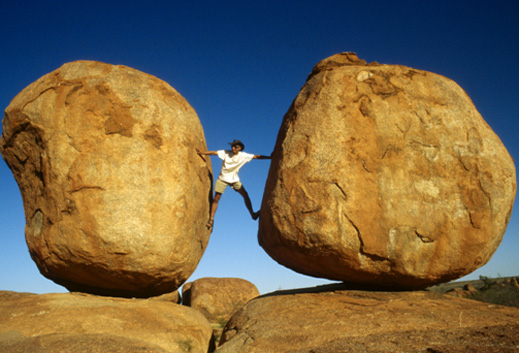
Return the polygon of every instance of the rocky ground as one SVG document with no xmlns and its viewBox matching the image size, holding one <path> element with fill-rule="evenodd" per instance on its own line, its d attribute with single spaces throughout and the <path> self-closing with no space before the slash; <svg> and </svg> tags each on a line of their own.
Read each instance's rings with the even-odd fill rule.
<svg viewBox="0 0 519 353">
<path fill-rule="evenodd" d="M 441 294 L 430 290 L 402 292 L 366 291 L 346 289 L 341 284 L 308 289 L 275 292 L 252 300 L 230 320 L 225 329 L 217 353 L 250 352 L 332 353 L 345 352 L 508 352 L 519 351 L 519 309 L 463 298 L 456 295 Z"/>
<path fill-rule="evenodd" d="M 454 282 L 419 291 L 405 291 L 397 292 L 361 290 L 340 284 L 274 292 L 254 298 L 232 315 L 228 322 L 217 329 L 223 329 L 222 339 L 218 342 L 212 320 L 206 318 L 207 313 L 217 308 L 226 313 L 228 309 L 221 306 L 221 300 L 206 291 L 192 291 L 190 300 L 197 304 L 204 297 L 203 310 L 178 304 L 178 294 L 150 299 L 130 299 L 103 297 L 77 293 L 39 294 L 0 292 L 0 351 L 9 353 L 60 352 L 88 353 L 97 352 L 145 352 L 152 353 L 175 352 L 213 352 L 215 348 L 218 353 L 275 352 L 305 353 L 366 352 L 519 352 L 519 286 L 516 278 L 482 279 L 476 281 Z"/>
<path fill-rule="evenodd" d="M 0 351 L 7 353 L 107 353 L 132 352 L 152 353 L 181 352 L 204 353 L 208 352 L 212 336 L 212 330 L 209 323 L 203 315 L 194 309 L 163 300 L 131 299 L 97 296 L 79 293 L 63 293 L 37 294 L 0 291 Z"/>
</svg>

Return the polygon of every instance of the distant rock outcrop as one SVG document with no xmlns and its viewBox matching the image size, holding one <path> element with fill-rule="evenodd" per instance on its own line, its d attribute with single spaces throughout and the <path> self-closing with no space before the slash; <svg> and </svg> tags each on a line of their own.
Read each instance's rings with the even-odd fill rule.
<svg viewBox="0 0 519 353">
<path fill-rule="evenodd" d="M 501 141 L 484 121 L 465 92 L 454 82 L 439 75 L 403 66 L 367 64 L 351 52 L 331 56 L 317 64 L 285 116 L 277 139 L 262 205 L 258 236 L 260 244 L 273 259 L 298 272 L 313 276 L 380 287 L 417 289 L 458 278 L 473 271 L 487 262 L 499 245 L 509 220 L 516 191 L 516 175 L 514 163 Z"/>
<path fill-rule="evenodd" d="M 202 314 L 188 307 L 156 300 L 111 298 L 73 293 L 47 294 L 40 295 L 0 292 L 0 351 L 5 353 L 74 352 L 82 353 L 103 352 L 152 352 L 156 353 L 177 352 L 192 352 L 207 353 L 211 344 L 212 331 L 209 323 Z"/>
<path fill-rule="evenodd" d="M 311 289 L 277 292 L 251 300 L 245 307 L 231 318 L 224 331 L 217 353 L 280 352 L 302 353 L 385 352 L 509 352 L 517 349 L 517 338 L 519 334 L 519 309 L 484 303 L 426 291 L 404 292 L 374 292 L 346 290 L 339 285 L 331 285 Z"/>
<path fill-rule="evenodd" d="M 205 161 L 197 155 L 195 148 L 206 149 L 202 127 L 194 110 L 182 96 L 164 81 L 131 68 L 88 61 L 79 61 L 66 64 L 31 84 L 15 97 L 5 111 L 0 151 L 13 172 L 23 197 L 26 221 L 26 237 L 31 255 L 43 275 L 70 290 L 109 295 L 145 297 L 171 292 L 180 287 L 195 269 L 207 245 L 209 234 L 206 228 L 212 177 Z"/>
</svg>

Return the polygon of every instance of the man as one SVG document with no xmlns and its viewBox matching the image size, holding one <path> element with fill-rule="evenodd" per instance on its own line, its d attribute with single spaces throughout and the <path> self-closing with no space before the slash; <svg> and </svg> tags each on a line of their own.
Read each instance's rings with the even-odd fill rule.
<svg viewBox="0 0 519 353">
<path fill-rule="evenodd" d="M 220 173 L 215 183 L 215 194 L 210 211 L 210 217 L 207 224 L 206 223 L 207 228 L 211 228 L 214 222 L 214 218 L 221 196 L 224 192 L 227 186 L 229 186 L 236 191 L 243 197 L 246 206 L 253 220 L 257 220 L 259 216 L 259 211 L 254 213 L 251 201 L 247 192 L 241 183 L 238 176 L 238 172 L 243 165 L 249 162 L 253 159 L 271 159 L 271 156 L 254 155 L 244 152 L 243 153 L 244 145 L 240 140 L 234 140 L 230 142 L 231 150 L 207 151 L 202 153 L 198 148 L 197 153 L 202 156 L 205 155 L 214 155 L 223 160 Z"/>
</svg>

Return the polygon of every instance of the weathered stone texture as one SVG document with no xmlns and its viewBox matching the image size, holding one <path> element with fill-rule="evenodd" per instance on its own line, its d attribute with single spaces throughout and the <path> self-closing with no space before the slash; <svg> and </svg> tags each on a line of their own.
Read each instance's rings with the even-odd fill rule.
<svg viewBox="0 0 519 353">
<path fill-rule="evenodd" d="M 133 296 L 158 295 L 176 290 L 194 271 L 207 245 L 209 234 L 204 225 L 207 218 L 212 177 L 204 161 L 196 153 L 195 148 L 206 149 L 202 127 L 194 110 L 180 94 L 162 80 L 131 68 L 87 61 L 80 61 L 66 64 L 31 84 L 15 97 L 5 111 L 0 151 L 13 172 L 22 194 L 26 219 L 26 238 L 31 255 L 42 274 L 69 289 L 102 294 Z"/>
<path fill-rule="evenodd" d="M 254 284 L 246 280 L 238 278 L 201 278 L 185 284 L 183 288 L 183 304 L 191 307 L 201 312 L 211 322 L 215 323 L 229 320 L 231 316 L 250 300 L 260 295 L 259 291 Z"/>
<path fill-rule="evenodd" d="M 197 311 L 187 307 L 162 301 L 139 299 L 109 298 L 75 293 L 32 295 L 3 292 L 0 295 L 0 351 L 10 353 L 31 352 L 144 352 L 152 353 L 179 352 L 195 352 L 206 353 L 211 345 L 212 329 L 205 317 Z"/>
<path fill-rule="evenodd" d="M 215 345 L 219 342 L 223 329 L 228 320 L 250 300 L 261 295 L 254 284 L 246 280 L 238 278 L 221 278 L 205 277 L 185 284 L 182 288 L 182 303 L 202 313 L 212 325 Z"/>
<path fill-rule="evenodd" d="M 312 289 L 277 292 L 251 300 L 245 307 L 231 318 L 224 331 L 217 353 L 247 353 L 280 352 L 304 353 L 363 352 L 510 352 L 517 349 L 519 329 L 519 309 L 484 303 L 426 291 L 404 292 L 368 292 L 343 289 L 335 284 Z"/>
<path fill-rule="evenodd" d="M 482 118 L 467 95 L 455 82 L 436 74 L 398 65 L 367 64 L 351 53 L 342 53 L 324 60 L 315 67 L 284 118 L 278 137 L 262 203 L 258 237 L 261 245 L 269 255 L 281 264 L 303 274 L 337 280 L 397 288 L 421 288 L 460 277 L 473 271 L 488 261 L 500 243 L 510 217 L 516 190 L 516 175 L 514 162 L 500 140 Z"/>
</svg>

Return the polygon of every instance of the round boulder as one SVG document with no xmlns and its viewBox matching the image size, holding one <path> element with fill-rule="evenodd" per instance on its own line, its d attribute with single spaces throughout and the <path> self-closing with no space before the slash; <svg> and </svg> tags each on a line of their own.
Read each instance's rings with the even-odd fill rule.
<svg viewBox="0 0 519 353">
<path fill-rule="evenodd" d="M 88 61 L 79 61 L 66 64 L 31 84 L 15 97 L 5 111 L 0 151 L 13 173 L 22 193 L 26 220 L 26 238 L 31 255 L 43 275 L 70 290 L 109 295 L 144 297 L 172 292 L 181 286 L 194 271 L 206 247 L 210 233 L 206 228 L 212 177 L 203 159 L 198 156 L 195 149 L 206 149 L 202 127 L 194 110 L 178 92 L 162 80 L 131 68 Z"/>
<path fill-rule="evenodd" d="M 398 65 L 367 64 L 352 53 L 341 53 L 326 59 L 316 65 L 284 118 L 278 137 L 262 203 L 258 237 L 261 245 L 270 256 L 281 264 L 303 274 L 371 286 L 407 289 L 421 288 L 458 278 L 473 271 L 488 261 L 500 243 L 510 217 L 516 190 L 516 174 L 513 160 L 500 140 L 482 118 L 467 95 L 455 82 L 436 74 Z"/>
<path fill-rule="evenodd" d="M 235 313 L 245 305 L 249 301 L 254 298 L 259 296 L 260 294 L 256 286 L 252 283 L 246 280 L 238 278 L 216 278 L 209 277 L 198 279 L 192 282 L 186 283 L 183 287 L 183 304 L 197 310 L 203 314 L 210 322 L 217 323 L 227 322 L 231 317 Z"/>
</svg>

